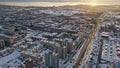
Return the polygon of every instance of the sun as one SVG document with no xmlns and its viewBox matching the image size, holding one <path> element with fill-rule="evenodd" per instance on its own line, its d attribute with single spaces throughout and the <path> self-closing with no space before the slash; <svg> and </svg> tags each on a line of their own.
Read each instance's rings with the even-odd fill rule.
<svg viewBox="0 0 120 68">
<path fill-rule="evenodd" d="M 92 5 L 91 3 L 91 6 L 95 6 L 97 5 L 93 3 Z"/>
<path fill-rule="evenodd" d="M 93 3 L 95 2 L 89 4 L 92 6 L 96 6 L 97 4 L 98 3 Z"/>
</svg>

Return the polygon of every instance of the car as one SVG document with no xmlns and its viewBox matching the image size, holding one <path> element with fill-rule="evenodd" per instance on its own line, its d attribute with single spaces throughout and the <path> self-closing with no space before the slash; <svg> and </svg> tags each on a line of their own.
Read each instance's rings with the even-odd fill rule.
<svg viewBox="0 0 120 68">
<path fill-rule="evenodd" d="M 105 45 L 108 46 L 108 44 Z"/>
<path fill-rule="evenodd" d="M 106 51 L 108 47 L 105 47 L 105 49 Z"/>
<path fill-rule="evenodd" d="M 105 51 L 105 55 L 106 54 L 109 52 Z"/>
<path fill-rule="evenodd" d="M 107 53 L 103 54 L 106 56 L 107 56 Z"/>
<path fill-rule="evenodd" d="M 110 55 L 111 56 L 113 56 L 112 52 Z"/>
<path fill-rule="evenodd" d="M 112 44 L 109 45 L 112 46 Z"/>
</svg>

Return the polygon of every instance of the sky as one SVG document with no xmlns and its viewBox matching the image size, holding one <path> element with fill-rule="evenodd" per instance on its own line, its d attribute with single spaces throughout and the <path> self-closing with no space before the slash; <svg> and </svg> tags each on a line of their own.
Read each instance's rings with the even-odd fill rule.
<svg viewBox="0 0 120 68">
<path fill-rule="evenodd" d="M 74 5 L 83 4 L 96 5 L 120 5 L 120 0 L 0 0 L 0 4 L 6 5 L 10 5 L 21 6 L 56 6 L 69 5 Z M 25 3 L 28 2 L 30 3 Z M 34 2 L 36 3 L 33 3 Z"/>
<path fill-rule="evenodd" d="M 43 2 L 78 2 L 83 1 L 81 2 L 85 1 L 96 2 L 120 2 L 120 0 L 0 0 L 0 2 L 27 2 L 25 1 L 30 2 L 38 1 Z"/>
</svg>

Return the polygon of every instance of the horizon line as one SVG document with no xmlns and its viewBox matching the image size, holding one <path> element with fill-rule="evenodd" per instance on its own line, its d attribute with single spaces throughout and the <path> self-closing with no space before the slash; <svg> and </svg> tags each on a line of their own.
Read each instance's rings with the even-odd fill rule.
<svg viewBox="0 0 120 68">
<path fill-rule="evenodd" d="M 107 4 L 109 3 L 105 4 L 106 3 L 105 1 L 103 5 L 103 2 L 99 3 L 95 2 L 71 2 L 73 3 L 69 2 L 30 2 L 26 4 L 26 2 L 0 2 L 0 5 L 4 5 L 13 6 L 37 6 L 46 7 L 59 6 L 64 6 L 68 5 L 72 6 L 79 5 L 91 5 L 91 3 L 96 3 L 96 6 L 100 6 L 104 5 L 102 6 L 106 5 L 104 6 L 109 5 L 107 6 L 112 5 L 120 5 L 119 2 L 115 3 L 116 2 L 112 3 Z M 66 3 L 66 4 L 65 5 L 65 3 Z M 41 5 L 40 6 L 40 4 L 41 4 Z M 46 4 L 46 5 L 45 6 L 45 4 Z"/>
</svg>

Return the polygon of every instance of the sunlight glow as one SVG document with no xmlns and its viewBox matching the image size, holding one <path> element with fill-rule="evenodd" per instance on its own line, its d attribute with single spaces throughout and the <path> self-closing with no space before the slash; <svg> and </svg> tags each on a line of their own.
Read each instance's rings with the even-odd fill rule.
<svg viewBox="0 0 120 68">
<path fill-rule="evenodd" d="M 94 6 L 99 5 L 97 3 L 93 2 L 89 4 L 92 6 Z"/>
</svg>

